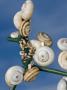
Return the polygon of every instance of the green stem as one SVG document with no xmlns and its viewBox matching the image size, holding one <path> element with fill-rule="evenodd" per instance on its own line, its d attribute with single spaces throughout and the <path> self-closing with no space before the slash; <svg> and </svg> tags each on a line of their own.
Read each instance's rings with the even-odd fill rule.
<svg viewBox="0 0 67 90">
<path fill-rule="evenodd" d="M 40 71 L 45 71 L 46 72 L 55 74 L 63 76 L 67 76 L 67 72 L 62 71 L 55 69 L 43 67 L 45 68 L 42 67 L 39 67 Z"/>
<path fill-rule="evenodd" d="M 18 38 L 14 38 L 8 37 L 8 41 L 19 43 Z"/>
<path fill-rule="evenodd" d="M 17 85 L 14 86 L 14 87 L 9 90 L 16 90 Z"/>
</svg>

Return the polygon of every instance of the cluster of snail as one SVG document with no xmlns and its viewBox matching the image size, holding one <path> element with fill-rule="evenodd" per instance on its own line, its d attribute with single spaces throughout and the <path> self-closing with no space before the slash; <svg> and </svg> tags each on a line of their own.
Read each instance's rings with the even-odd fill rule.
<svg viewBox="0 0 67 90">
<path fill-rule="evenodd" d="M 64 68 L 62 69 L 67 70 L 67 38 L 62 38 L 58 40 L 57 44 L 58 48 L 62 51 L 59 55 L 58 60 L 58 62 L 61 68 Z M 67 90 L 67 77 L 63 77 L 60 81 L 58 85 L 57 90 Z"/>
<path fill-rule="evenodd" d="M 32 1 L 30 0 L 26 0 L 26 1 L 22 6 L 20 11 L 15 14 L 13 21 L 14 21 L 14 24 L 17 30 L 18 28 L 18 31 L 16 32 L 11 33 L 9 39 L 11 41 L 18 43 L 21 49 L 20 53 L 19 51 L 22 61 L 23 67 L 19 66 L 14 66 L 8 69 L 5 75 L 5 80 L 7 84 L 10 88 L 12 88 L 17 85 L 21 83 L 22 81 L 29 82 L 35 79 L 38 74 L 40 73 L 40 68 L 38 67 L 46 67 L 53 63 L 54 59 L 54 52 L 52 48 L 51 49 L 52 41 L 51 37 L 47 34 L 43 32 L 39 32 L 37 35 L 37 39 L 35 40 L 29 40 L 30 27 L 31 19 L 33 12 L 34 6 Z M 66 52 L 67 46 L 67 38 L 63 38 L 65 39 L 60 39 L 58 42 L 58 46 L 61 50 L 65 50 L 59 55 L 59 57 L 58 61 L 60 66 L 64 69 L 67 70 L 67 60 L 66 62 L 67 56 L 67 50 Z M 65 89 L 60 89 L 63 90 L 67 90 Z M 58 90 L 60 90 L 59 88 Z M 63 79 L 64 81 L 64 78 Z"/>
</svg>

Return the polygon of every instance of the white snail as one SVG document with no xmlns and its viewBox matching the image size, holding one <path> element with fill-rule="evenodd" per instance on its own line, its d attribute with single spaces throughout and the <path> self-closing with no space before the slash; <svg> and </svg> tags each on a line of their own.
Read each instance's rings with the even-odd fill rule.
<svg viewBox="0 0 67 90">
<path fill-rule="evenodd" d="M 12 32 L 10 35 L 11 38 L 18 38 L 19 34 L 19 32 Z"/>
<path fill-rule="evenodd" d="M 67 50 L 67 38 L 62 38 L 58 40 L 57 45 L 60 50 Z"/>
<path fill-rule="evenodd" d="M 54 59 L 54 53 L 52 49 L 46 46 L 44 46 L 39 48 L 38 48 L 35 53 L 33 57 L 35 62 L 39 65 L 42 66 L 47 66 L 51 64 L 52 64 L 52 63 Z"/>
<path fill-rule="evenodd" d="M 63 77 L 58 84 L 57 89 L 58 90 L 67 90 L 67 77 Z"/>
<path fill-rule="evenodd" d="M 28 70 L 25 74 L 24 77 L 24 81 L 30 82 L 30 81 L 34 80 L 39 73 L 40 71 L 37 67 L 33 67 L 29 69 Z"/>
<path fill-rule="evenodd" d="M 40 41 L 36 40 L 30 40 L 31 43 L 34 48 L 36 49 L 40 47 L 41 47 L 41 45 Z"/>
<path fill-rule="evenodd" d="M 40 42 L 44 43 L 45 46 L 51 46 L 52 44 L 52 38 L 51 40 L 50 36 L 47 36 L 49 35 L 43 32 L 39 32 L 37 36 L 37 38 Z"/>
<path fill-rule="evenodd" d="M 13 21 L 16 28 L 20 30 L 22 25 L 22 11 L 18 11 L 15 15 Z"/>
<path fill-rule="evenodd" d="M 12 87 L 13 86 L 19 84 L 23 81 L 23 77 L 24 69 L 22 67 L 18 66 L 14 66 L 10 68 L 9 68 L 6 73 L 5 76 L 5 80 L 8 86 Z"/>
<path fill-rule="evenodd" d="M 62 68 L 66 70 L 67 70 L 67 51 L 64 51 L 60 53 L 58 58 L 58 62 L 61 67 Z"/>
<path fill-rule="evenodd" d="M 26 2 L 22 5 L 21 9 L 23 14 L 22 13 L 22 18 L 25 20 L 29 20 L 32 16 L 34 7 L 33 2 L 30 0 L 26 0 Z"/>
</svg>

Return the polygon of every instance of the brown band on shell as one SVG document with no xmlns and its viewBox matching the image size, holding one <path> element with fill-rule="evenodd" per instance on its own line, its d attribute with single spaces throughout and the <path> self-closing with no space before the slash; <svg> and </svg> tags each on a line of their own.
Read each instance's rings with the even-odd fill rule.
<svg viewBox="0 0 67 90">
<path fill-rule="evenodd" d="M 52 45 L 52 41 L 51 37 L 47 34 L 43 32 L 39 32 L 37 35 L 37 39 L 41 42 L 43 42 L 45 46 L 51 46 Z"/>
<path fill-rule="evenodd" d="M 26 21 L 23 21 L 22 24 L 20 31 L 20 34 L 25 37 L 27 37 L 29 35 L 30 31 L 30 20 Z"/>
<path fill-rule="evenodd" d="M 39 73 L 40 72 L 38 68 L 37 67 L 33 67 L 27 71 L 24 76 L 24 81 L 28 81 L 28 82 L 33 80 Z"/>
<path fill-rule="evenodd" d="M 37 72 L 33 72 L 27 79 L 28 83 L 29 82 L 36 78 L 36 77 L 39 73 L 39 71 L 35 71 Z"/>
</svg>

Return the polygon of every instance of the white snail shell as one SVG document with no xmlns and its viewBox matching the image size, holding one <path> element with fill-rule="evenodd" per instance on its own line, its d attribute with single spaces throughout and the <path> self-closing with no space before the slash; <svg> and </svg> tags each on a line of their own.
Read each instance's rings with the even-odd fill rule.
<svg viewBox="0 0 67 90">
<path fill-rule="evenodd" d="M 60 53 L 58 58 L 58 62 L 62 69 L 63 68 L 65 70 L 67 70 L 67 51 L 64 51 Z"/>
<path fill-rule="evenodd" d="M 63 77 L 58 84 L 57 89 L 58 90 L 67 90 L 67 77 Z"/>
<path fill-rule="evenodd" d="M 5 80 L 8 86 L 13 87 L 11 86 L 19 84 L 23 81 L 23 77 L 24 69 L 22 67 L 18 66 L 14 66 L 10 68 L 9 68 L 6 73 L 5 76 Z"/>
<path fill-rule="evenodd" d="M 20 30 L 20 34 L 24 36 L 25 37 L 29 35 L 30 31 L 30 20 L 26 21 L 24 21 L 22 22 L 22 26 Z"/>
<path fill-rule="evenodd" d="M 52 44 L 52 40 L 49 35 L 43 32 L 39 32 L 37 36 L 37 39 L 41 42 L 43 42 L 45 46 L 51 46 Z"/>
<path fill-rule="evenodd" d="M 12 32 L 10 35 L 11 38 L 18 38 L 19 34 L 19 32 Z"/>
<path fill-rule="evenodd" d="M 22 21 L 22 11 L 18 11 L 15 15 L 13 19 L 13 21 L 15 26 L 18 30 L 21 29 Z"/>
<path fill-rule="evenodd" d="M 41 47 L 41 42 L 37 40 L 30 40 L 31 43 L 34 48 L 37 49 L 37 48 Z"/>
<path fill-rule="evenodd" d="M 54 53 L 52 49 L 46 46 L 45 46 L 38 48 L 35 53 L 33 57 L 35 62 L 40 66 L 47 66 L 51 64 L 52 64 L 52 63 L 54 59 Z"/>
<path fill-rule="evenodd" d="M 26 0 L 26 2 L 22 5 L 21 9 L 23 14 L 22 13 L 22 17 L 24 20 L 28 20 L 32 17 L 34 6 L 32 0 Z"/>
<path fill-rule="evenodd" d="M 41 71 L 36 67 L 32 67 L 31 69 L 27 69 L 29 70 L 25 73 L 24 77 L 24 81 L 30 82 L 30 81 L 34 80 L 39 73 Z"/>
<path fill-rule="evenodd" d="M 57 45 L 60 50 L 67 50 L 67 38 L 62 38 L 58 40 Z"/>
</svg>

